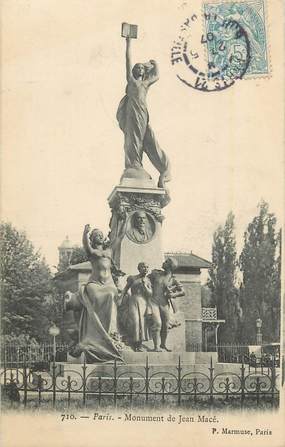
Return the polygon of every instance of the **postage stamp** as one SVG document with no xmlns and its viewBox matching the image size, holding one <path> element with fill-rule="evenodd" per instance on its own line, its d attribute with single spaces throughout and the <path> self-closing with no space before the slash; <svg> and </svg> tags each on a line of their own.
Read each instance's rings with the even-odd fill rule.
<svg viewBox="0 0 285 447">
<path fill-rule="evenodd" d="M 248 69 L 250 61 L 250 43 L 246 32 L 243 28 L 237 21 L 230 19 L 221 19 L 215 14 L 210 14 L 203 13 L 203 17 L 196 14 L 189 15 L 180 27 L 180 32 L 171 50 L 171 63 L 175 68 L 178 79 L 187 85 L 199 91 L 208 92 L 221 91 L 233 85 L 238 79 L 242 79 L 246 73 Z M 205 33 L 203 23 L 203 18 L 211 25 Z M 205 60 L 205 45 L 209 56 L 208 60 Z M 215 27 L 211 24 L 215 22 Z"/>
<path fill-rule="evenodd" d="M 189 10 L 188 16 L 180 26 L 179 33 L 171 49 L 171 63 L 176 71 L 177 78 L 186 85 L 197 90 L 205 92 L 215 92 L 223 90 L 235 84 L 237 80 L 271 76 L 268 39 L 266 27 L 266 7 L 265 0 L 249 0 L 243 1 L 217 0 L 203 2 L 201 13 Z"/>
<path fill-rule="evenodd" d="M 221 62 L 229 50 L 228 40 L 230 40 L 230 36 L 225 36 L 223 32 L 223 23 L 230 21 L 237 23 L 243 28 L 248 37 L 250 48 L 250 61 L 243 78 L 265 76 L 270 74 L 270 68 L 266 30 L 266 17 L 264 0 L 247 0 L 245 1 L 208 2 L 203 4 L 204 12 L 203 16 L 205 24 L 206 35 L 220 35 L 219 39 L 207 39 L 207 51 L 208 63 L 219 66 Z M 245 50 L 240 47 L 237 52 Z M 236 45 L 232 40 L 231 45 Z M 224 44 L 220 44 L 223 39 Z"/>
</svg>

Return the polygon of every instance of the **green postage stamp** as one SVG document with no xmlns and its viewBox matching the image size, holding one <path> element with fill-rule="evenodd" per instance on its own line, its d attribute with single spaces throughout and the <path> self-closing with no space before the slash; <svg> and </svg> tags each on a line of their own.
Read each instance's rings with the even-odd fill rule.
<svg viewBox="0 0 285 447">
<path fill-rule="evenodd" d="M 270 66 L 267 41 L 266 28 L 266 17 L 264 0 L 249 0 L 240 2 L 233 1 L 227 2 L 203 3 L 204 12 L 205 30 L 208 37 L 206 46 L 207 52 L 208 64 L 218 67 L 223 64 L 223 59 L 227 51 L 227 39 L 232 46 L 233 42 L 230 35 L 232 26 L 228 26 L 228 36 L 225 36 L 225 23 L 236 23 L 243 29 L 248 38 L 250 54 L 249 59 L 249 64 L 243 78 L 265 76 L 270 74 Z M 212 35 L 216 36 L 222 33 L 221 40 L 222 44 L 219 43 L 219 38 L 211 39 Z"/>
</svg>

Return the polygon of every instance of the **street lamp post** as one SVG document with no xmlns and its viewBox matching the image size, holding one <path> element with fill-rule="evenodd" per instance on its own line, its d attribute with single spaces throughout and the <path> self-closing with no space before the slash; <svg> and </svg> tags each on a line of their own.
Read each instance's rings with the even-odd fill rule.
<svg viewBox="0 0 285 447">
<path fill-rule="evenodd" d="M 259 318 L 257 318 L 256 321 L 256 329 L 257 327 L 256 339 L 257 345 L 262 345 L 262 334 L 261 330 L 262 324 L 262 320 Z"/>
<path fill-rule="evenodd" d="M 56 336 L 58 336 L 60 332 L 60 329 L 53 323 L 51 327 L 49 329 L 49 336 L 50 334 L 53 338 L 53 360 L 55 363 L 56 357 Z"/>
</svg>

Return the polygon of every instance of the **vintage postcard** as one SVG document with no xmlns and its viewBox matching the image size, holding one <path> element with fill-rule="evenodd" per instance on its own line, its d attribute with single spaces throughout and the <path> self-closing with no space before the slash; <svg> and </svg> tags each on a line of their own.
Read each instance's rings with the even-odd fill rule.
<svg viewBox="0 0 285 447">
<path fill-rule="evenodd" d="M 1 173 L 1 438 L 3 447 L 83 447 L 236 446 L 285 447 L 284 418 L 284 247 L 282 234 L 284 222 L 284 11 L 282 0 L 59 0 L 6 0 L 2 1 Z"/>
</svg>

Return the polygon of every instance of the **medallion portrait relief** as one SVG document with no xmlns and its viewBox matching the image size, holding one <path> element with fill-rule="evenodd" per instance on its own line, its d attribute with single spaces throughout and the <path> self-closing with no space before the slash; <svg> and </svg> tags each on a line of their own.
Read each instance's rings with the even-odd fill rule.
<svg viewBox="0 0 285 447">
<path fill-rule="evenodd" d="M 142 210 L 134 211 L 130 216 L 128 220 L 126 232 L 127 237 L 133 242 L 136 243 L 141 244 L 149 242 L 154 236 L 156 228 L 155 222 L 152 216 L 148 213 Z"/>
</svg>

